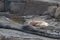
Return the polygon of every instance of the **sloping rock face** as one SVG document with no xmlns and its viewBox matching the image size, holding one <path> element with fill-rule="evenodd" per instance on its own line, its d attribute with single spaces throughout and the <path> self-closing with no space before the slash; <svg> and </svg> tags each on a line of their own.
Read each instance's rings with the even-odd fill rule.
<svg viewBox="0 0 60 40">
<path fill-rule="evenodd" d="M 52 40 L 59 40 L 57 39 L 52 39 L 39 36 L 35 35 L 22 32 L 14 30 L 6 29 L 0 29 L 0 33 L 1 37 L 0 35 L 0 40 L 49 40 L 47 39 Z"/>
</svg>

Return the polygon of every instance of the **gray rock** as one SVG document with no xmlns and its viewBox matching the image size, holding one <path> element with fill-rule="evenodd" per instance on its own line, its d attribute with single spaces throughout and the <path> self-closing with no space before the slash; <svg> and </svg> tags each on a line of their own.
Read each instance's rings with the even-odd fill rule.
<svg viewBox="0 0 60 40">
<path fill-rule="evenodd" d="M 22 40 L 22 38 L 19 38 L 11 36 L 11 37 L 5 39 L 8 40 Z"/>
<path fill-rule="evenodd" d="M 25 12 L 24 15 L 40 15 L 45 12 L 48 8 L 50 6 L 56 6 L 56 4 L 55 3 L 51 3 L 39 1 L 33 1 L 35 2 L 28 3 L 26 6 Z"/>
<path fill-rule="evenodd" d="M 4 2 L 1 2 L 0 0 L 0 11 L 4 11 Z"/>
<path fill-rule="evenodd" d="M 23 14 L 24 12 L 24 8 L 25 4 L 23 3 L 21 3 L 11 2 L 10 7 L 10 11 L 11 9 L 10 13 L 18 15 L 25 15 Z"/>
<path fill-rule="evenodd" d="M 47 8 L 49 9 L 42 14 L 43 15 L 47 15 L 50 19 L 50 17 L 54 17 L 56 9 L 57 9 L 57 6 L 51 6 Z"/>
<path fill-rule="evenodd" d="M 5 36 L 3 36 L 0 32 L 0 40 L 5 40 Z"/>
<path fill-rule="evenodd" d="M 5 0 L 0 0 L 0 1 L 4 1 Z"/>
<path fill-rule="evenodd" d="M 55 18 L 60 19 L 60 7 L 58 7 L 55 14 Z"/>
<path fill-rule="evenodd" d="M 23 0 L 9 0 L 7 1 L 16 2 L 21 2 Z"/>
<path fill-rule="evenodd" d="M 48 9 L 49 12 L 55 12 L 55 11 L 57 8 L 57 6 L 49 6 Z"/>
<path fill-rule="evenodd" d="M 45 37 L 40 36 L 27 33 L 19 31 L 7 29 L 0 29 L 0 33 L 4 36 L 5 36 L 5 40 L 56 40 L 58 39 L 53 39 Z"/>
</svg>

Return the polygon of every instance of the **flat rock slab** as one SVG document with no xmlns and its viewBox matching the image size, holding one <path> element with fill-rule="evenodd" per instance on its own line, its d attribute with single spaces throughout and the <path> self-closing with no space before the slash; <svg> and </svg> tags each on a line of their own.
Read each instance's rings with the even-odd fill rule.
<svg viewBox="0 0 60 40">
<path fill-rule="evenodd" d="M 24 39 L 24 40 L 27 39 L 25 40 L 29 39 L 33 40 L 31 39 L 37 40 L 35 39 L 40 40 L 38 39 L 45 40 L 59 40 L 57 39 L 53 39 L 49 38 L 36 35 L 26 33 L 19 31 L 7 29 L 0 29 L 0 34 L 4 36 L 6 40 L 7 39 L 13 40 Z"/>
</svg>

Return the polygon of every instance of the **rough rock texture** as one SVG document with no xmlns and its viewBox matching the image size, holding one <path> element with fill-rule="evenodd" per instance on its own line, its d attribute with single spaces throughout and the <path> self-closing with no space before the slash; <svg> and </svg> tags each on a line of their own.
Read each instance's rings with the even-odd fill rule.
<svg viewBox="0 0 60 40">
<path fill-rule="evenodd" d="M 0 0 L 0 1 L 4 1 L 5 0 Z"/>
<path fill-rule="evenodd" d="M 38 15 L 44 13 L 44 11 L 46 11 L 49 6 L 56 6 L 58 4 L 54 3 L 42 2 L 38 2 L 38 1 L 27 3 L 19 2 L 15 2 L 11 1 L 10 3 L 10 7 L 9 5 L 10 9 L 9 7 L 11 13 L 17 13 L 21 15 Z"/>
<path fill-rule="evenodd" d="M 60 7 L 58 7 L 55 14 L 55 18 L 56 18 L 60 19 Z"/>
<path fill-rule="evenodd" d="M 36 35 L 23 32 L 15 30 L 10 29 L 6 29 L 0 28 L 0 34 L 4 36 L 5 36 L 5 40 L 21 40 L 19 39 L 24 40 L 22 39 L 27 40 L 33 40 L 34 38 L 34 40 L 38 39 L 39 40 L 39 39 L 48 40 L 48 39 L 51 40 L 58 40 L 56 39 L 55 39 L 44 37 Z M 2 26 L 10 25 L 13 29 L 14 28 L 21 29 L 21 27 L 22 29 L 21 24 L 10 22 L 6 20 L 6 17 L 0 17 L 0 25 L 3 24 L 5 24 Z M 51 26 L 55 26 L 55 24 L 58 24 L 52 20 L 44 20 L 44 18 L 43 17 L 39 18 L 41 17 L 35 17 L 34 20 L 41 20 L 48 22 Z M 42 18 L 43 19 L 41 19 L 41 18 Z M 31 19 L 30 18 L 30 20 L 31 20 Z M 8 26 L 8 27 L 9 27 L 10 26 Z M 58 26 L 57 25 L 57 27 L 58 27 Z M 60 26 L 59 25 L 59 27 L 60 27 Z M 37 39 L 35 39 L 35 38 L 36 38 Z"/>
<path fill-rule="evenodd" d="M 41 14 L 46 11 L 48 7 L 54 5 L 52 6 L 56 6 L 57 5 L 53 3 L 43 2 L 37 2 L 39 1 L 35 2 L 27 3 L 26 6 L 24 15 L 37 15 Z"/>
<path fill-rule="evenodd" d="M 4 11 L 4 2 L 0 1 L 0 11 Z"/>
<path fill-rule="evenodd" d="M 53 39 L 45 37 L 35 35 L 26 33 L 19 31 L 7 29 L 0 29 L 1 36 L 2 35 L 6 37 L 4 38 L 3 36 L 4 40 L 59 40 L 57 39 Z"/>
<path fill-rule="evenodd" d="M 55 12 L 57 8 L 57 6 L 49 6 L 48 9 L 49 12 Z"/>
<path fill-rule="evenodd" d="M 15 2 L 11 2 L 10 7 L 10 11 L 12 14 L 21 15 L 25 15 L 23 14 L 24 12 L 25 3 L 15 3 L 17 2 L 13 3 Z"/>
<path fill-rule="evenodd" d="M 46 11 L 41 15 L 47 15 L 49 17 L 54 17 L 57 7 L 58 6 L 49 6 L 47 11 Z"/>
<path fill-rule="evenodd" d="M 5 36 L 3 36 L 0 32 L 0 40 L 5 40 Z"/>
<path fill-rule="evenodd" d="M 17 2 L 21 2 L 23 0 L 9 0 L 7 1 Z"/>
<path fill-rule="evenodd" d="M 56 6 L 57 4 L 54 3 L 48 3 L 48 2 L 38 2 L 38 1 L 27 3 L 26 2 L 20 2 L 21 0 L 6 0 L 5 2 L 7 3 L 5 3 L 6 5 L 4 5 L 4 2 L 0 1 L 0 11 L 4 11 L 4 10 L 9 11 L 10 13 L 15 14 L 21 16 L 21 15 L 38 15 L 41 14 L 48 9 L 49 6 Z M 52 38 L 42 37 L 43 36 L 33 35 L 33 34 L 25 33 L 26 32 L 16 31 L 16 30 L 12 30 L 12 29 L 11 30 L 10 29 L 2 29 L 0 28 L 0 40 L 58 40 L 58 39 L 52 39 Z M 12 26 L 12 28 L 17 28 L 17 29 L 21 29 L 22 28 L 22 25 L 19 24 L 17 23 L 15 24 L 14 22 L 12 24 L 11 21 L 10 22 L 6 21 L 5 17 L 2 18 L 0 17 L 1 20 L 0 20 L 0 25 L 2 25 L 6 27 L 7 24 L 7 27 L 9 27 L 8 25 Z M 57 24 L 55 21 L 49 20 L 49 21 L 48 20 L 47 21 L 46 20 L 44 20 L 45 18 L 41 18 L 39 17 L 37 20 L 40 20 L 41 19 L 42 20 L 48 22 L 51 26 L 55 26 L 57 28 L 57 27 L 60 28 L 60 23 L 58 24 L 58 26 L 57 25 L 55 26 L 55 24 Z M 4 8 L 4 6 L 6 7 Z M 54 8 L 53 10 L 55 10 Z M 29 20 L 29 21 L 31 21 Z M 13 1 L 14 1 L 14 2 Z M 18 1 L 19 1 L 19 2 Z M 12 16 L 13 17 L 13 16 Z M 8 18 L 7 18 L 8 19 Z M 40 18 L 40 19 L 39 18 Z M 53 19 L 54 20 L 54 19 Z M 4 25 L 3 24 L 4 24 Z M 59 40 L 60 40 L 60 39 Z"/>
</svg>

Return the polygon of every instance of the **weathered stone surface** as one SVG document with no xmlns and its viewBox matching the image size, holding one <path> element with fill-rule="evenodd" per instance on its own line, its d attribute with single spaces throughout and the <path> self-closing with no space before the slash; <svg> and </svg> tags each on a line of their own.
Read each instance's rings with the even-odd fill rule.
<svg viewBox="0 0 60 40">
<path fill-rule="evenodd" d="M 47 11 L 46 11 L 41 15 L 47 15 L 49 17 L 54 17 L 57 7 L 58 6 L 49 6 Z"/>
<path fill-rule="evenodd" d="M 1 2 L 0 0 L 0 11 L 4 11 L 4 2 Z"/>
<path fill-rule="evenodd" d="M 23 0 L 9 0 L 7 1 L 16 2 L 21 2 Z"/>
<path fill-rule="evenodd" d="M 5 39 L 8 40 L 21 40 L 23 39 L 19 38 L 11 36 L 11 37 Z"/>
<path fill-rule="evenodd" d="M 55 12 L 57 8 L 57 6 L 49 6 L 48 9 L 49 12 Z"/>
<path fill-rule="evenodd" d="M 45 39 L 35 38 L 19 38 L 15 37 L 11 37 L 6 39 L 7 40 L 43 40 Z M 46 38 L 46 40 L 47 40 L 47 39 Z"/>
<path fill-rule="evenodd" d="M 59 40 L 57 39 L 53 39 L 45 37 L 40 36 L 27 33 L 19 31 L 7 29 L 0 29 L 0 33 L 5 36 L 5 40 Z"/>
<path fill-rule="evenodd" d="M 23 12 L 24 14 L 24 10 L 25 4 L 23 3 L 17 3 L 11 2 L 10 7 L 10 12 L 13 14 L 20 15 L 24 15 Z"/>
<path fill-rule="evenodd" d="M 26 6 L 24 15 L 37 15 L 41 14 L 47 10 L 49 6 L 53 6 L 51 5 L 55 6 L 57 5 L 53 3 L 43 2 L 39 2 L 35 1 L 37 2 L 32 2 L 27 4 Z"/>
<path fill-rule="evenodd" d="M 31 3 L 11 2 L 9 10 L 10 9 L 10 11 L 11 13 L 14 13 L 18 15 L 18 14 L 21 14 L 21 15 L 38 15 L 44 13 L 48 9 L 48 7 L 53 5 L 53 6 L 56 6 L 56 3 L 40 2 L 40 1 L 39 2 L 35 1 L 35 2 L 30 2 Z M 19 13 L 17 14 L 17 13 Z"/>
<path fill-rule="evenodd" d="M 5 0 L 0 0 L 0 1 L 4 1 Z"/>
<path fill-rule="evenodd" d="M 60 7 L 58 7 L 55 14 L 55 18 L 60 19 Z"/>
<path fill-rule="evenodd" d="M 26 38 L 26 39 L 29 38 L 29 40 L 31 39 L 32 40 L 33 38 L 39 38 L 44 40 L 49 40 L 50 39 L 50 40 L 57 40 L 57 39 L 51 39 L 52 38 L 42 37 L 43 36 L 33 35 L 33 34 L 25 33 L 26 32 L 16 31 L 16 30 L 12 30 L 12 29 L 10 30 L 10 29 L 0 29 L 0 33 L 1 33 L 4 35 L 9 39 L 11 37 L 11 40 L 15 40 L 16 37 L 16 40 L 19 40 L 19 38 Z M 0 18 L 1 19 L 0 22 L 2 22 L 4 25 L 10 25 L 11 24 L 13 28 L 17 28 L 20 29 L 21 28 L 21 26 L 19 26 L 20 24 L 18 25 L 9 22 L 7 22 L 5 18 Z M 50 24 L 50 26 L 54 26 L 55 25 L 55 22 L 51 20 L 43 20 L 47 22 Z M 36 18 L 34 18 L 34 20 L 41 20 L 40 17 L 36 17 Z M 12 38 L 13 35 L 13 38 Z M 51 25 L 51 24 L 53 24 Z M 43 19 L 43 18 L 42 18 Z M 51 23 L 51 24 L 50 23 Z M 58 26 L 57 26 L 58 27 Z M 39 40 L 39 39 L 38 40 Z"/>
<path fill-rule="evenodd" d="M 7 40 L 42 40 L 44 39 L 36 38 L 19 38 L 15 37 L 11 37 L 6 39 Z"/>
<path fill-rule="evenodd" d="M 0 40 L 5 40 L 5 36 L 3 36 L 0 32 Z"/>
</svg>

